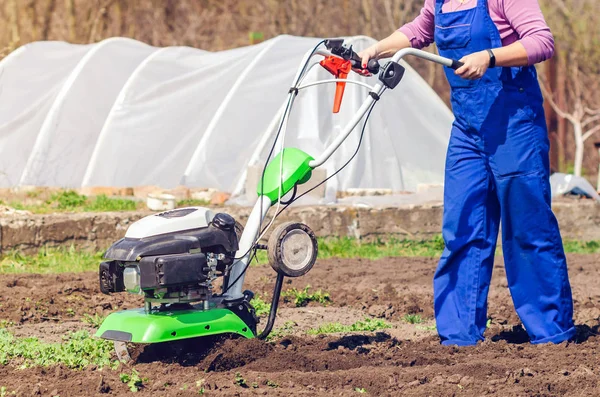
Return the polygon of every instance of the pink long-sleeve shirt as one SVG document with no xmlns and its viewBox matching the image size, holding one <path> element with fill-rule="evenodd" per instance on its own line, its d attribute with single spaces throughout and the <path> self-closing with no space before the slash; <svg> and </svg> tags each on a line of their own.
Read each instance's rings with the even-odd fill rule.
<svg viewBox="0 0 600 397">
<path fill-rule="evenodd" d="M 520 41 L 525 48 L 528 56 L 528 63 L 531 65 L 551 58 L 554 52 L 554 43 L 553 36 L 544 18 L 537 0 L 488 0 L 488 9 L 492 20 L 499 31 L 503 46 Z M 434 26 L 435 0 L 426 0 L 419 16 L 399 29 L 403 33 L 408 37 L 413 47 L 422 48 L 434 42 Z M 471 0 L 457 8 L 460 4 L 458 0 L 445 0 L 441 11 L 448 12 L 456 10 L 463 10 L 475 7 L 478 0 Z"/>
</svg>

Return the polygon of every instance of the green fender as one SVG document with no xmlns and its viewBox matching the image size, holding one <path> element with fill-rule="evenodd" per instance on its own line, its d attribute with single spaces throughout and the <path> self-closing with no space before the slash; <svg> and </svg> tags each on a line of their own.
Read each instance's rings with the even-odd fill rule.
<svg viewBox="0 0 600 397">
<path fill-rule="evenodd" d="M 158 312 L 149 314 L 143 309 L 134 309 L 113 313 L 107 317 L 95 335 L 97 337 L 113 340 L 138 343 L 157 343 L 227 333 L 240 335 L 249 338 L 253 338 L 254 334 L 242 319 L 228 309 L 218 308 L 206 311 L 198 310 L 190 310 Z"/>
<path fill-rule="evenodd" d="M 278 200 L 280 184 L 282 197 L 294 188 L 295 184 L 302 184 L 307 182 L 311 178 L 312 170 L 308 163 L 315 159 L 299 149 L 293 148 L 285 148 L 282 152 L 275 156 L 265 169 L 264 178 L 264 186 L 262 183 L 262 174 L 257 189 L 258 196 L 262 195 L 267 197 L 271 200 L 271 204 L 275 204 Z M 283 165 L 281 179 L 279 178 L 281 165 Z M 283 156 L 283 164 L 280 163 Z"/>
</svg>

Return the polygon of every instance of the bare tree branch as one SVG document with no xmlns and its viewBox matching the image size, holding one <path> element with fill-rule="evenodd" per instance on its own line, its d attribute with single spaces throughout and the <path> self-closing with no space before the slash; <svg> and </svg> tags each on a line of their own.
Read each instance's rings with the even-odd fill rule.
<svg viewBox="0 0 600 397">
<path fill-rule="evenodd" d="M 584 127 L 584 128 L 588 125 L 596 121 L 600 120 L 600 113 L 594 116 L 587 119 L 583 122 L 582 123 L 582 127 Z"/>
<path fill-rule="evenodd" d="M 571 114 L 567 113 L 560 108 L 556 103 L 553 98 L 551 94 L 542 81 L 540 81 L 540 87 L 545 98 L 550 104 L 553 109 L 559 116 L 568 120 L 572 122 L 572 123 L 576 123 L 578 121 Z"/>
<path fill-rule="evenodd" d="M 593 109 L 586 107 L 585 108 L 585 113 L 589 115 L 600 115 L 600 109 L 593 110 Z"/>
<path fill-rule="evenodd" d="M 589 130 L 584 134 L 582 138 L 584 142 L 586 140 L 590 137 L 595 133 L 599 131 L 600 131 L 600 125 L 598 125 Z"/>
</svg>

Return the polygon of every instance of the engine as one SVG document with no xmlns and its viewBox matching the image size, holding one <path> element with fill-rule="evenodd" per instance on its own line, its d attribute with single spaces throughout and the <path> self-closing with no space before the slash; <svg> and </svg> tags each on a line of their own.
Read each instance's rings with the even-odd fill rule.
<svg viewBox="0 0 600 397">
<path fill-rule="evenodd" d="M 238 240 L 241 228 L 230 215 L 223 213 L 214 214 L 206 208 L 193 207 L 173 210 L 146 217 L 131 225 L 124 238 L 112 245 L 105 254 L 106 261 L 101 263 L 99 275 L 101 291 L 106 294 L 125 291 L 144 296 L 146 302 L 167 303 L 189 303 L 202 301 L 207 302 L 213 293 L 213 282 L 220 277 L 227 277 L 238 247 Z"/>
</svg>

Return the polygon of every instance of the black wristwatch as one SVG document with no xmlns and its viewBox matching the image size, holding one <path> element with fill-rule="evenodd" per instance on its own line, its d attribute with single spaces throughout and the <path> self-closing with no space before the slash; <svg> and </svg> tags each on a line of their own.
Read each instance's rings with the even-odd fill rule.
<svg viewBox="0 0 600 397">
<path fill-rule="evenodd" d="M 487 49 L 487 53 L 488 52 L 490 57 L 489 68 L 494 68 L 496 63 L 496 59 L 494 54 L 492 50 L 491 49 Z"/>
</svg>

